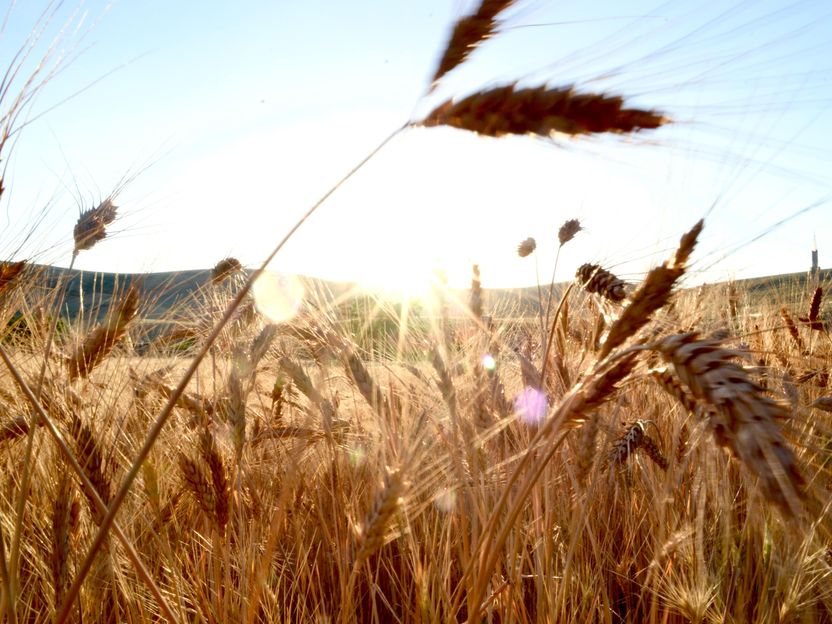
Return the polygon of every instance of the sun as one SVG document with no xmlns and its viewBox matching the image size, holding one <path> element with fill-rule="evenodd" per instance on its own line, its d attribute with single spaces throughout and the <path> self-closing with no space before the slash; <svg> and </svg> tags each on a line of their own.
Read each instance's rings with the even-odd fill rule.
<svg viewBox="0 0 832 624">
<path fill-rule="evenodd" d="M 410 253 L 405 253 L 393 258 L 385 258 L 384 262 L 377 263 L 369 268 L 360 280 L 359 285 L 366 290 L 375 292 L 398 300 L 427 304 L 433 298 L 437 288 L 441 287 L 442 279 L 441 270 L 431 264 L 426 258 Z"/>
</svg>

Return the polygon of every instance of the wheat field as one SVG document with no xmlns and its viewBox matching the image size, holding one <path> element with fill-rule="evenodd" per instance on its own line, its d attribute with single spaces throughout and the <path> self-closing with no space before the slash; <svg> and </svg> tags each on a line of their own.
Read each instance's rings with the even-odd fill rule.
<svg viewBox="0 0 832 624">
<path fill-rule="evenodd" d="M 652 622 L 832 622 L 832 414 L 829 276 L 823 271 L 762 294 L 743 282 L 689 286 L 708 219 L 692 218 L 664 260 L 635 280 L 618 277 L 614 267 L 588 258 L 569 284 L 539 283 L 532 308 L 495 307 L 476 264 L 463 302 L 437 284 L 429 312 L 408 319 L 379 298 L 362 307 L 324 297 L 306 302 L 287 320 L 265 314 L 255 288 L 271 259 L 342 182 L 322 195 L 259 268 L 247 269 L 232 257 L 219 260 L 209 279 L 161 320 L 150 314 L 159 295 L 136 281 L 117 290 L 108 305 L 66 319 L 60 315 L 67 289 L 32 263 L 15 257 L 0 265 L 0 622 Z M 673 122 L 673 113 L 630 104 L 625 94 L 516 82 L 482 89 L 437 105 L 390 135 L 443 125 L 488 137 L 651 136 Z M 482 0 L 452 26 L 425 91 L 429 92 L 500 33 L 501 15 L 518 3 L 513 0 Z M 81 212 L 73 230 L 72 260 L 107 240 L 120 209 L 114 196 Z M 36 75 L 19 98 L 2 91 L 4 131 L 0 149 L 11 150 L 22 110 L 47 77 Z M 557 234 L 559 250 L 586 233 L 578 219 L 568 219 Z M 536 240 L 506 241 L 522 258 L 535 254 Z M 379 155 L 386 141 L 352 171 Z"/>
</svg>

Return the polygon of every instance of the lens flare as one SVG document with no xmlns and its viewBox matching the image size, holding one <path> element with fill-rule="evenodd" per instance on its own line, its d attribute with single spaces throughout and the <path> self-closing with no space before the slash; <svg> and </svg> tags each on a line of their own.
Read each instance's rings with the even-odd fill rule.
<svg viewBox="0 0 832 624">
<path fill-rule="evenodd" d="M 481 364 L 483 368 L 489 371 L 495 371 L 497 364 L 495 358 L 490 354 L 485 354 L 481 360 Z"/>
<path fill-rule="evenodd" d="M 528 386 L 516 396 L 514 403 L 515 412 L 518 418 L 527 425 L 536 426 L 540 424 L 545 417 L 548 410 L 548 403 L 546 395 L 540 390 Z"/>
<path fill-rule="evenodd" d="M 367 458 L 366 450 L 362 447 L 357 445 L 348 448 L 348 455 L 350 463 L 355 467 L 358 467 L 364 464 Z"/>
<path fill-rule="evenodd" d="M 252 288 L 257 310 L 274 323 L 284 322 L 294 317 L 298 313 L 305 294 L 304 286 L 296 276 L 268 272 L 264 272 L 255 282 Z"/>
<path fill-rule="evenodd" d="M 454 490 L 447 488 L 438 491 L 434 500 L 435 507 L 444 513 L 450 513 L 454 508 L 456 504 L 456 494 Z"/>
</svg>

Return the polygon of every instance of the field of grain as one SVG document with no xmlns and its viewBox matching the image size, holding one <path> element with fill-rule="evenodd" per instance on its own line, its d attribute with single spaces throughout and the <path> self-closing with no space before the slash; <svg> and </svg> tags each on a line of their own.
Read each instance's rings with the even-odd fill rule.
<svg viewBox="0 0 832 624">
<path fill-rule="evenodd" d="M 439 284 L 419 309 L 364 296 L 290 300 L 281 319 L 261 296 L 265 268 L 295 231 L 291 230 L 259 268 L 248 270 L 227 257 L 175 307 L 159 306 L 160 292 L 136 282 L 114 289 L 105 307 L 75 282 L 72 295 L 77 316 L 64 317 L 67 283 L 18 258 L 0 263 L 0 622 L 519 622 L 832 622 L 832 414 L 829 273 L 823 271 L 764 293 L 748 282 L 687 286 L 708 219 L 693 218 L 663 261 L 637 280 L 618 278 L 613 267 L 587 261 L 568 285 L 540 283 L 534 306 L 494 308 L 475 264 L 462 301 Z M 629 105 L 626 97 L 563 86 L 510 84 L 449 100 L 390 136 L 418 127 L 448 126 L 490 137 L 628 135 L 660 131 L 673 114 Z M 431 79 L 434 86 L 498 33 L 501 15 L 514 0 L 483 0 L 453 26 Z M 78 215 L 71 262 L 106 239 L 120 207 L 109 197 Z M 27 98 L 6 100 L 2 91 L 5 148 Z M 587 233 L 578 219 L 568 219 L 556 234 L 560 250 Z M 536 240 L 506 241 L 522 258 L 535 254 Z M 299 228 L 338 186 L 339 182 L 297 223 Z"/>
</svg>

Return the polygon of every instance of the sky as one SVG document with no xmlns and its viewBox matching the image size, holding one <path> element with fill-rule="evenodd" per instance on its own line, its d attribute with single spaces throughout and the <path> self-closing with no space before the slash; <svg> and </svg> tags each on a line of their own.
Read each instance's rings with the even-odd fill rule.
<svg viewBox="0 0 832 624">
<path fill-rule="evenodd" d="M 524 85 L 574 86 L 575 90 L 621 95 L 630 103 L 666 113 L 674 124 L 630 137 L 481 137 L 449 128 L 412 128 L 398 135 L 329 198 L 278 254 L 272 269 L 417 293 L 441 270 L 454 285 L 465 285 L 476 262 L 485 287 L 527 286 L 551 280 L 558 248 L 557 230 L 566 219 L 579 218 L 585 228 L 558 256 L 556 280 L 568 280 L 581 262 L 599 262 L 632 281 L 671 253 L 680 234 L 703 216 L 706 226 L 690 272 L 693 281 L 712 281 L 806 270 L 815 238 L 823 267 L 832 265 L 832 7 L 825 1 L 735 2 L 652 1 L 571 3 L 523 0 L 507 11 L 499 32 L 429 94 L 426 89 L 454 21 L 472 10 L 474 3 L 449 0 L 174 2 L 158 0 L 63 2 L 28 0 L 6 5 L 0 57 L 7 66 L 51 6 L 52 16 L 2 101 L 3 112 L 54 41 L 49 61 L 61 69 L 40 89 L 3 154 L 5 192 L 0 203 L 0 256 L 68 266 L 77 214 L 112 194 L 120 212 L 107 240 L 80 254 L 75 265 L 85 270 L 139 272 L 208 268 L 229 255 L 254 268 L 316 200 L 403 123 L 420 118 L 445 99 L 516 81 Z M 518 258 L 515 247 L 529 236 L 539 245 L 532 257 Z"/>
</svg>

